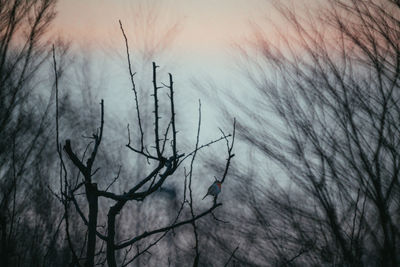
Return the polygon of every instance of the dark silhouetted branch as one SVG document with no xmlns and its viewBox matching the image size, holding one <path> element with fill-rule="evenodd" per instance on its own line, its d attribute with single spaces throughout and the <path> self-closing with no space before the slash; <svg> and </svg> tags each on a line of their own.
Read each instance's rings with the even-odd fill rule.
<svg viewBox="0 0 400 267">
<path fill-rule="evenodd" d="M 155 230 L 149 232 L 145 232 L 141 235 L 137 236 L 129 241 L 120 244 L 115 246 L 117 250 L 118 249 L 121 249 L 126 247 L 142 239 L 155 234 L 164 232 L 179 227 L 183 225 L 189 224 L 203 217 L 211 212 L 216 208 L 223 205 L 220 203 L 217 204 L 212 206 L 211 208 L 204 212 L 191 219 L 180 222 L 173 225 Z"/>
<path fill-rule="evenodd" d="M 128 66 L 132 87 L 133 93 L 134 91 L 136 109 L 137 113 L 137 118 L 139 127 L 140 135 L 140 139 L 141 147 L 139 151 L 143 152 L 144 148 L 144 134 L 142 126 L 141 118 L 140 113 L 139 104 L 137 92 L 134 80 L 134 75 L 137 73 L 133 73 L 132 70 L 130 58 L 129 48 L 128 45 L 128 41 L 122 25 L 122 22 L 119 20 L 120 27 L 123 35 L 126 47 Z"/>
</svg>

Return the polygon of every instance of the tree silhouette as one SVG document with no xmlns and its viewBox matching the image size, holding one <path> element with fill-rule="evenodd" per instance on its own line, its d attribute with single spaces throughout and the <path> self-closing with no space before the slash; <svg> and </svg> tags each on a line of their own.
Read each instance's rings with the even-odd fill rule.
<svg viewBox="0 0 400 267">
<path fill-rule="evenodd" d="M 53 98 L 49 96 L 43 88 L 47 89 L 51 86 L 44 77 L 48 67 L 47 63 L 51 55 L 47 42 L 50 37 L 47 33 L 55 16 L 55 9 L 56 1 L 50 0 L 37 0 L 27 1 L 12 0 L 8 1 L 0 1 L 0 266 L 31 265 L 33 261 L 40 265 L 52 264 L 56 265 L 63 261 L 62 250 L 55 241 L 59 231 L 59 221 L 58 214 L 54 212 L 56 204 L 47 188 L 50 179 L 53 162 L 50 158 L 56 158 L 49 144 L 54 143 L 50 128 L 54 117 L 50 111 L 53 103 Z M 69 47 L 57 41 L 60 53 L 65 53 Z M 64 66 L 57 68 L 60 77 Z"/>
<path fill-rule="evenodd" d="M 250 66 L 255 72 L 249 74 L 256 88 L 254 101 L 250 105 L 236 102 L 245 112 L 238 125 L 239 136 L 255 149 L 256 159 L 267 158 L 270 174 L 274 176 L 271 183 L 265 186 L 265 179 L 246 181 L 241 192 L 242 199 L 251 212 L 240 217 L 247 225 L 239 225 L 233 230 L 249 237 L 241 246 L 249 246 L 248 255 L 241 255 L 241 260 L 257 265 L 261 262 L 268 262 L 278 266 L 330 265 L 341 266 L 398 266 L 400 259 L 399 231 L 400 191 L 399 183 L 400 159 L 399 149 L 400 45 L 400 8 L 391 1 L 355 1 L 327 0 L 317 7 L 306 7 L 303 13 L 289 4 L 276 3 L 275 7 L 285 20 L 285 28 L 277 26 L 279 40 L 263 33 L 262 27 L 257 27 L 254 42 L 254 50 L 243 48 L 243 55 L 251 62 Z"/>
<path fill-rule="evenodd" d="M 224 135 L 218 139 L 204 145 L 199 146 L 199 140 L 201 121 L 201 110 L 199 104 L 199 120 L 196 146 L 194 150 L 187 155 L 179 153 L 178 148 L 179 143 L 177 135 L 173 80 L 169 73 L 169 83 L 160 85 L 157 79 L 157 65 L 153 62 L 153 118 L 154 128 L 151 147 L 145 143 L 145 137 L 142 125 L 142 115 L 132 69 L 127 38 L 121 24 L 121 29 L 125 40 L 129 73 L 135 101 L 139 147 L 135 147 L 131 142 L 131 132 L 128 124 L 128 141 L 127 148 L 146 159 L 152 169 L 136 183 L 130 185 L 121 192 L 113 192 L 109 190 L 112 184 L 121 179 L 119 173 L 105 189 L 100 189 L 95 181 L 99 168 L 108 166 L 101 166 L 95 169 L 95 164 L 102 140 L 105 127 L 104 112 L 104 100 L 101 101 L 100 126 L 90 138 L 92 141 L 87 146 L 81 158 L 77 154 L 72 147 L 72 140 L 66 139 L 63 149 L 75 168 L 77 168 L 83 177 L 78 179 L 68 177 L 67 164 L 62 152 L 59 137 L 58 114 L 57 118 L 57 147 L 61 164 L 60 175 L 62 182 L 60 199 L 64 206 L 64 216 L 66 223 L 66 233 L 73 259 L 73 264 L 79 266 L 84 259 L 85 266 L 95 266 L 96 255 L 102 254 L 104 243 L 106 248 L 106 261 L 109 266 L 127 265 L 140 256 L 147 252 L 172 230 L 187 224 L 191 224 L 196 241 L 195 246 L 196 254 L 193 266 L 198 265 L 200 255 L 198 249 L 198 234 L 195 222 L 223 204 L 215 202 L 208 209 L 199 213 L 195 210 L 191 184 L 193 173 L 193 164 L 197 151 L 214 143 L 225 139 L 228 146 L 228 157 L 222 181 L 224 181 L 231 161 L 234 135 L 231 142 L 227 139 L 232 135 Z M 193 157 L 189 169 L 184 176 L 184 194 L 182 202 L 174 221 L 167 226 L 148 231 L 130 238 L 125 237 L 121 240 L 116 238 L 116 219 L 129 201 L 143 202 L 161 189 L 167 178 L 173 175 L 184 160 Z M 71 211 L 70 204 L 81 218 L 87 229 L 87 240 L 82 243 L 86 248 L 86 257 L 81 258 L 78 254 L 70 237 L 68 222 Z M 160 92 L 164 87 L 168 90 L 169 106 L 169 114 L 163 114 L 167 121 L 162 120 L 160 108 L 162 102 Z M 107 213 L 105 231 L 99 231 L 99 217 L 106 212 L 99 203 L 102 199 L 106 199 L 109 208 Z M 138 242 L 153 237 L 142 251 L 138 246 L 135 254 L 132 249 Z M 187 204 L 190 209 L 190 219 L 178 219 Z M 81 194 L 85 194 L 86 200 L 85 206 L 83 209 L 76 198 Z M 125 256 L 120 261 L 116 254 L 125 249 Z M 56 61 L 54 56 L 54 66 L 56 69 Z M 132 181 L 138 179 L 127 178 Z M 56 85 L 58 84 L 56 74 Z M 58 97 L 58 86 L 56 97 Z"/>
</svg>

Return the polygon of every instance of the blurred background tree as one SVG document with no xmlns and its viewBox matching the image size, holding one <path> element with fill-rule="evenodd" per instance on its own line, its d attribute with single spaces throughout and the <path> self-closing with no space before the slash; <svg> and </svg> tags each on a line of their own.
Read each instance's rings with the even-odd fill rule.
<svg viewBox="0 0 400 267">
<path fill-rule="evenodd" d="M 227 91 L 217 96 L 215 87 L 208 95 L 218 105 L 231 98 L 222 115 L 228 121 L 233 114 L 239 117 L 236 161 L 229 174 L 231 180 L 219 198 L 225 205 L 217 214 L 223 221 L 213 219 L 200 221 L 196 225 L 199 236 L 200 265 L 224 267 L 229 257 L 231 266 L 302 266 L 306 265 L 399 266 L 399 149 L 399 70 L 400 10 L 396 0 L 321 0 L 312 3 L 270 1 L 280 15 L 268 21 L 276 27 L 274 34 L 256 21 L 253 25 L 253 38 L 238 47 L 249 83 L 245 84 L 246 92 Z M 59 103 L 60 141 L 69 137 L 84 136 L 73 140 L 79 156 L 85 151 L 88 139 L 98 126 L 98 104 L 104 92 L 117 96 L 116 87 L 130 91 L 129 76 L 124 76 L 125 86 L 108 84 L 108 69 L 98 60 L 99 55 L 87 48 L 82 51 L 51 34 L 50 28 L 56 14 L 56 0 L 0 1 L 0 252 L 1 266 L 64 266 L 71 262 L 70 245 L 65 234 L 65 212 L 57 197 L 60 185 L 55 135 L 55 88 L 50 46 L 54 43 L 59 83 Z M 179 19 L 165 20 L 166 11 L 150 2 L 132 7 L 132 21 L 126 21 L 126 35 L 130 43 L 138 93 L 144 115 L 154 111 L 150 100 L 152 72 L 151 62 L 163 56 L 179 32 L 181 25 Z M 108 186 L 110 176 L 142 177 L 151 167 L 144 158 L 133 156 L 125 147 L 127 140 L 126 122 L 137 126 L 134 104 L 123 114 L 111 109 L 104 116 L 109 126 L 102 142 L 108 150 L 99 150 L 96 161 L 99 166 L 113 166 L 98 170 L 96 181 L 101 188 Z M 128 232 L 135 234 L 164 225 L 175 218 L 175 210 L 179 208 L 185 175 L 168 180 L 147 203 L 129 203 L 117 222 L 115 237 L 119 240 Z M 131 263 L 137 266 L 158 264 L 184 266 L 196 256 L 193 246 L 193 228 L 187 227 L 166 237 L 148 253 Z M 221 143 L 212 151 L 212 155 L 199 153 L 197 175 L 211 180 L 214 175 L 218 178 L 224 170 L 224 162 L 217 161 L 225 144 Z M 77 213 L 69 213 L 70 241 L 75 248 L 86 242 L 86 228 Z M 119 193 L 140 180 L 119 179 L 109 189 Z M 144 137 L 152 136 L 153 120 L 143 117 Z M 71 181 L 80 180 L 79 171 L 66 161 Z M 125 47 L 121 46 L 115 59 L 126 69 Z M 106 226 L 107 213 L 99 212 L 99 228 Z M 202 190 L 195 181 L 194 190 L 203 196 L 208 185 Z M 112 202 L 100 200 L 100 212 Z M 193 148 L 192 138 L 186 138 L 192 143 L 182 145 L 182 149 Z M 78 204 L 85 205 L 84 195 L 76 197 Z M 132 144 L 139 145 L 137 137 L 132 130 Z M 97 262 L 105 265 L 103 253 Z M 126 102 L 134 103 L 134 93 Z M 124 253 L 117 254 L 118 260 L 123 260 Z M 175 65 L 162 63 L 169 70 Z M 167 74 L 159 69 L 160 78 Z M 191 216 L 189 210 L 182 215 Z"/>
<path fill-rule="evenodd" d="M 311 6 L 304 2 L 273 2 L 276 9 L 285 21 L 276 25 L 276 33 L 265 33 L 261 25 L 254 26 L 254 37 L 248 46 L 241 46 L 242 55 L 253 90 L 246 93 L 252 99 L 251 104 L 233 98 L 236 112 L 240 108 L 242 114 L 239 118 L 239 138 L 247 143 L 253 155 L 249 172 L 244 166 L 241 176 L 234 170 L 242 187 L 235 192 L 242 212 L 232 209 L 238 220 L 234 228 L 215 235 L 215 240 L 220 240 L 222 250 L 232 235 L 239 235 L 245 251 L 238 251 L 234 258 L 245 265 L 302 266 L 399 266 L 400 257 L 399 229 L 400 193 L 399 175 L 400 167 L 399 140 L 400 60 L 400 8 L 392 1 L 327 0 Z"/>
<path fill-rule="evenodd" d="M 58 265 L 64 261 L 64 249 L 53 242 L 58 232 L 60 218 L 55 209 L 55 201 L 47 189 L 56 158 L 54 154 L 55 145 L 52 130 L 54 114 L 51 108 L 53 103 L 52 84 L 46 76 L 49 70 L 48 60 L 50 55 L 48 30 L 55 16 L 55 9 L 56 1 L 50 0 L 39 0 L 27 1 L 14 0 L 10 1 L 0 1 L 0 260 L 2 266 L 30 265 L 33 261 L 38 265 Z M 57 41 L 58 48 L 60 55 L 65 55 L 69 46 L 61 41 Z M 64 64 L 60 59 L 60 66 L 58 70 L 61 75 Z"/>
</svg>

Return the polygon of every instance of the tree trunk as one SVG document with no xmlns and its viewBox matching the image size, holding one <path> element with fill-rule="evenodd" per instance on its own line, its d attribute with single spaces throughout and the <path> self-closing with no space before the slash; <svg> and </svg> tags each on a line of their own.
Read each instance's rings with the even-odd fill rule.
<svg viewBox="0 0 400 267">
<path fill-rule="evenodd" d="M 86 184 L 86 193 L 89 206 L 89 213 L 88 232 L 88 236 L 87 251 L 86 255 L 87 257 L 85 267 L 94 267 L 94 262 L 96 243 L 96 231 L 97 225 L 98 203 L 98 197 L 96 193 L 97 191 L 97 183 L 91 184 Z"/>
</svg>

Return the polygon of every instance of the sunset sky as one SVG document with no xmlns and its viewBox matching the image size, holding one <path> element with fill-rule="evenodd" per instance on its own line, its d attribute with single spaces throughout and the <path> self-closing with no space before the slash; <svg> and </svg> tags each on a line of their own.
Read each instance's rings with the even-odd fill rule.
<svg viewBox="0 0 400 267">
<path fill-rule="evenodd" d="M 194 48 L 200 52 L 220 50 L 233 41 L 238 41 L 248 29 L 248 23 L 268 14 L 264 4 L 266 0 L 205 0 L 201 1 L 191 0 L 161 0 L 157 1 L 127 0 L 116 0 L 112 1 L 100 0 L 61 0 L 58 5 L 58 16 L 56 22 L 56 29 L 78 42 L 106 42 L 115 38 L 120 39 L 118 20 L 121 19 L 126 26 L 132 26 L 132 21 L 141 19 L 137 12 L 152 10 L 158 14 L 157 25 L 151 25 L 161 30 L 175 23 L 179 23 L 180 31 L 175 43 L 176 47 L 189 51 Z M 133 31 L 139 32 L 141 29 L 129 29 Z"/>
<path fill-rule="evenodd" d="M 111 50 L 123 52 L 123 40 L 119 26 L 118 20 L 121 20 L 127 33 L 132 51 L 143 51 L 145 43 L 155 43 L 161 39 L 169 29 L 175 25 L 173 39 L 163 53 L 178 64 L 182 60 L 184 65 L 191 61 L 190 67 L 198 71 L 206 70 L 211 74 L 215 71 L 219 73 L 232 65 L 235 53 L 231 45 L 243 43 L 245 38 L 250 32 L 250 23 L 259 22 L 271 15 L 265 0 L 205 0 L 201 1 L 193 0 L 153 0 L 149 1 L 135 0 L 117 0 L 113 1 L 99 0 L 61 0 L 58 5 L 58 15 L 55 22 L 55 30 L 62 36 L 71 40 L 76 44 L 95 50 Z M 146 25 L 147 15 L 153 12 L 157 18 Z M 156 57 L 157 62 L 162 59 Z"/>
<path fill-rule="evenodd" d="M 55 32 L 64 38 L 71 40 L 74 45 L 91 52 L 95 52 L 99 73 L 109 75 L 101 77 L 106 81 L 102 86 L 115 88 L 109 95 L 100 94 L 107 102 L 120 107 L 125 105 L 126 95 L 130 93 L 126 66 L 125 47 L 118 20 L 121 20 L 128 38 L 134 66 L 141 53 L 148 51 L 156 44 L 164 40 L 168 45 L 161 53 L 157 53 L 151 58 L 172 73 L 176 82 L 176 87 L 181 97 L 190 104 L 188 114 L 197 114 L 196 106 L 199 98 L 203 99 L 203 113 L 205 121 L 210 121 L 214 120 L 215 104 L 211 102 L 192 84 L 196 83 L 207 87 L 211 84 L 216 88 L 227 88 L 231 91 L 245 91 L 242 86 L 243 76 L 237 68 L 237 51 L 234 46 L 244 44 L 251 33 L 251 23 L 260 23 L 272 18 L 272 14 L 265 0 L 164 0 L 160 1 L 124 0 L 107 1 L 103 0 L 60 0 L 58 4 L 58 14 L 56 18 L 54 28 Z M 118 55 L 117 60 L 108 58 L 109 55 Z M 167 34 L 167 38 L 161 37 L 165 35 L 173 27 L 172 34 Z"/>
</svg>

